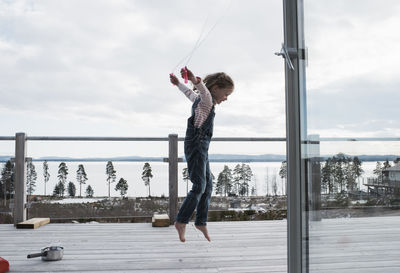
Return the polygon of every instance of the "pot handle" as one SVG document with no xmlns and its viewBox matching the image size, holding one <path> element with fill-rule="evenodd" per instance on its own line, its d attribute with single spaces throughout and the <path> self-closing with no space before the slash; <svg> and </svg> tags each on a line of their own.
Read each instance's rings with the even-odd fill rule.
<svg viewBox="0 0 400 273">
<path fill-rule="evenodd" d="M 33 258 L 37 257 L 46 256 L 45 253 L 36 253 L 32 254 L 28 254 L 27 257 L 28 258 Z"/>
</svg>

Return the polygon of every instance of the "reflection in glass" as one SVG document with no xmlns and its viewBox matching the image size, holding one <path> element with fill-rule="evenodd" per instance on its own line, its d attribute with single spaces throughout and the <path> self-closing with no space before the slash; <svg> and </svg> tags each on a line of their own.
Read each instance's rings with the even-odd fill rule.
<svg viewBox="0 0 400 273">
<path fill-rule="evenodd" d="M 306 261 L 302 271 L 320 272 L 400 272 L 400 266 L 396 257 L 400 251 L 400 209 L 400 140 L 399 136 L 400 120 L 396 104 L 400 99 L 398 71 L 395 66 L 400 59 L 399 54 L 393 54 L 399 42 L 396 32 L 400 22 L 398 14 L 400 3 L 396 1 L 389 1 L 384 5 L 379 1 L 322 1 L 306 0 L 304 4 L 305 39 L 308 50 L 308 55 L 306 100 L 301 101 L 302 113 L 308 113 L 302 116 L 303 129 L 307 133 L 302 135 L 302 158 L 306 200 L 303 209 L 306 219 L 307 233 L 304 234 L 304 245 L 308 244 Z"/>
</svg>

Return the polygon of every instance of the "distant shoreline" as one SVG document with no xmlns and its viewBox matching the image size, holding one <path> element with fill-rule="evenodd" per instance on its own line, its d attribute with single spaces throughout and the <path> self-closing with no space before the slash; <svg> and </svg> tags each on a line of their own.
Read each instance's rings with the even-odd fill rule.
<svg viewBox="0 0 400 273">
<path fill-rule="evenodd" d="M 165 162 L 163 157 L 150 157 L 129 156 L 125 157 L 103 158 L 81 158 L 59 157 L 47 157 L 33 158 L 32 160 L 36 162 L 40 161 L 57 162 L 108 162 L 106 161 L 119 162 Z M 213 154 L 209 155 L 209 162 L 244 162 L 248 163 L 253 162 L 281 162 L 286 160 L 286 155 L 264 154 L 266 155 L 247 155 L 225 154 Z M 344 155 L 349 157 L 353 157 L 357 156 L 360 160 L 364 162 L 389 161 L 393 161 L 398 158 L 400 158 L 400 155 Z M 3 163 L 7 162 L 7 161 L 14 156 L 0 156 L 0 162 Z M 320 161 L 325 161 L 329 158 L 333 157 L 333 155 L 324 155 L 320 157 Z M 182 157 L 183 161 L 186 160 Z"/>
</svg>

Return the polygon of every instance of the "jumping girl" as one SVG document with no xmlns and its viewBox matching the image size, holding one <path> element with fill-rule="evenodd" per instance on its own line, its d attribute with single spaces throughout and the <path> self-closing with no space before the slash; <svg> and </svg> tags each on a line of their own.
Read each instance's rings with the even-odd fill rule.
<svg viewBox="0 0 400 273">
<path fill-rule="evenodd" d="M 185 85 L 179 82 L 178 78 L 170 73 L 170 81 L 180 89 L 185 94 L 187 98 L 193 102 L 192 109 L 192 114 L 187 123 L 187 127 L 184 145 L 184 151 L 190 179 L 192 183 L 192 187 L 180 208 L 174 225 L 178 232 L 180 241 L 185 243 L 185 234 L 186 226 L 196 208 L 196 214 L 195 225 L 204 235 L 209 242 L 210 239 L 207 228 L 207 221 L 209 204 L 212 191 L 212 175 L 210 169 L 208 157 L 208 151 L 213 132 L 214 114 L 214 106 L 226 100 L 234 89 L 234 84 L 231 78 L 226 74 L 222 72 L 208 75 L 203 80 L 199 77 L 195 77 L 191 71 L 186 67 L 181 70 L 181 76 L 191 81 L 198 93 L 190 89 Z"/>
</svg>

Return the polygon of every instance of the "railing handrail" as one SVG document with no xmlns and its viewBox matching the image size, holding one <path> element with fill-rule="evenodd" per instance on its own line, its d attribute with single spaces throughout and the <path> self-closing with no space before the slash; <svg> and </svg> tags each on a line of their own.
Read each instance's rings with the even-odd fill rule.
<svg viewBox="0 0 400 273">
<path fill-rule="evenodd" d="M 28 136 L 27 135 L 26 140 L 33 141 L 169 141 L 168 137 L 94 137 L 72 136 Z M 0 140 L 15 140 L 15 137 L 0 137 Z"/>
<path fill-rule="evenodd" d="M 359 137 L 355 138 L 349 137 L 322 137 L 318 140 L 323 141 L 364 141 L 400 141 L 400 137 Z"/>
<path fill-rule="evenodd" d="M 169 141 L 169 137 L 96 137 L 86 136 L 88 137 L 82 136 L 27 136 L 25 140 L 34 141 Z M 240 142 L 245 141 L 286 141 L 286 138 L 282 137 L 214 137 L 212 141 L 231 141 L 236 142 L 234 141 Z M 15 140 L 15 136 L 0 136 L 0 140 L 11 140 L 11 141 Z M 184 137 L 179 137 L 177 141 L 184 141 Z"/>
<path fill-rule="evenodd" d="M 169 141 L 168 137 L 104 137 L 82 136 L 27 136 L 25 140 L 34 141 Z M 343 141 L 355 142 L 360 141 L 400 141 L 400 137 L 322 137 L 317 140 L 313 139 L 312 142 L 316 142 Z M 282 142 L 286 141 L 286 137 L 215 137 L 211 140 L 216 141 L 243 142 Z M 0 141 L 13 141 L 16 139 L 15 136 L 0 136 Z M 184 141 L 184 137 L 178 137 L 178 141 Z"/>
</svg>

